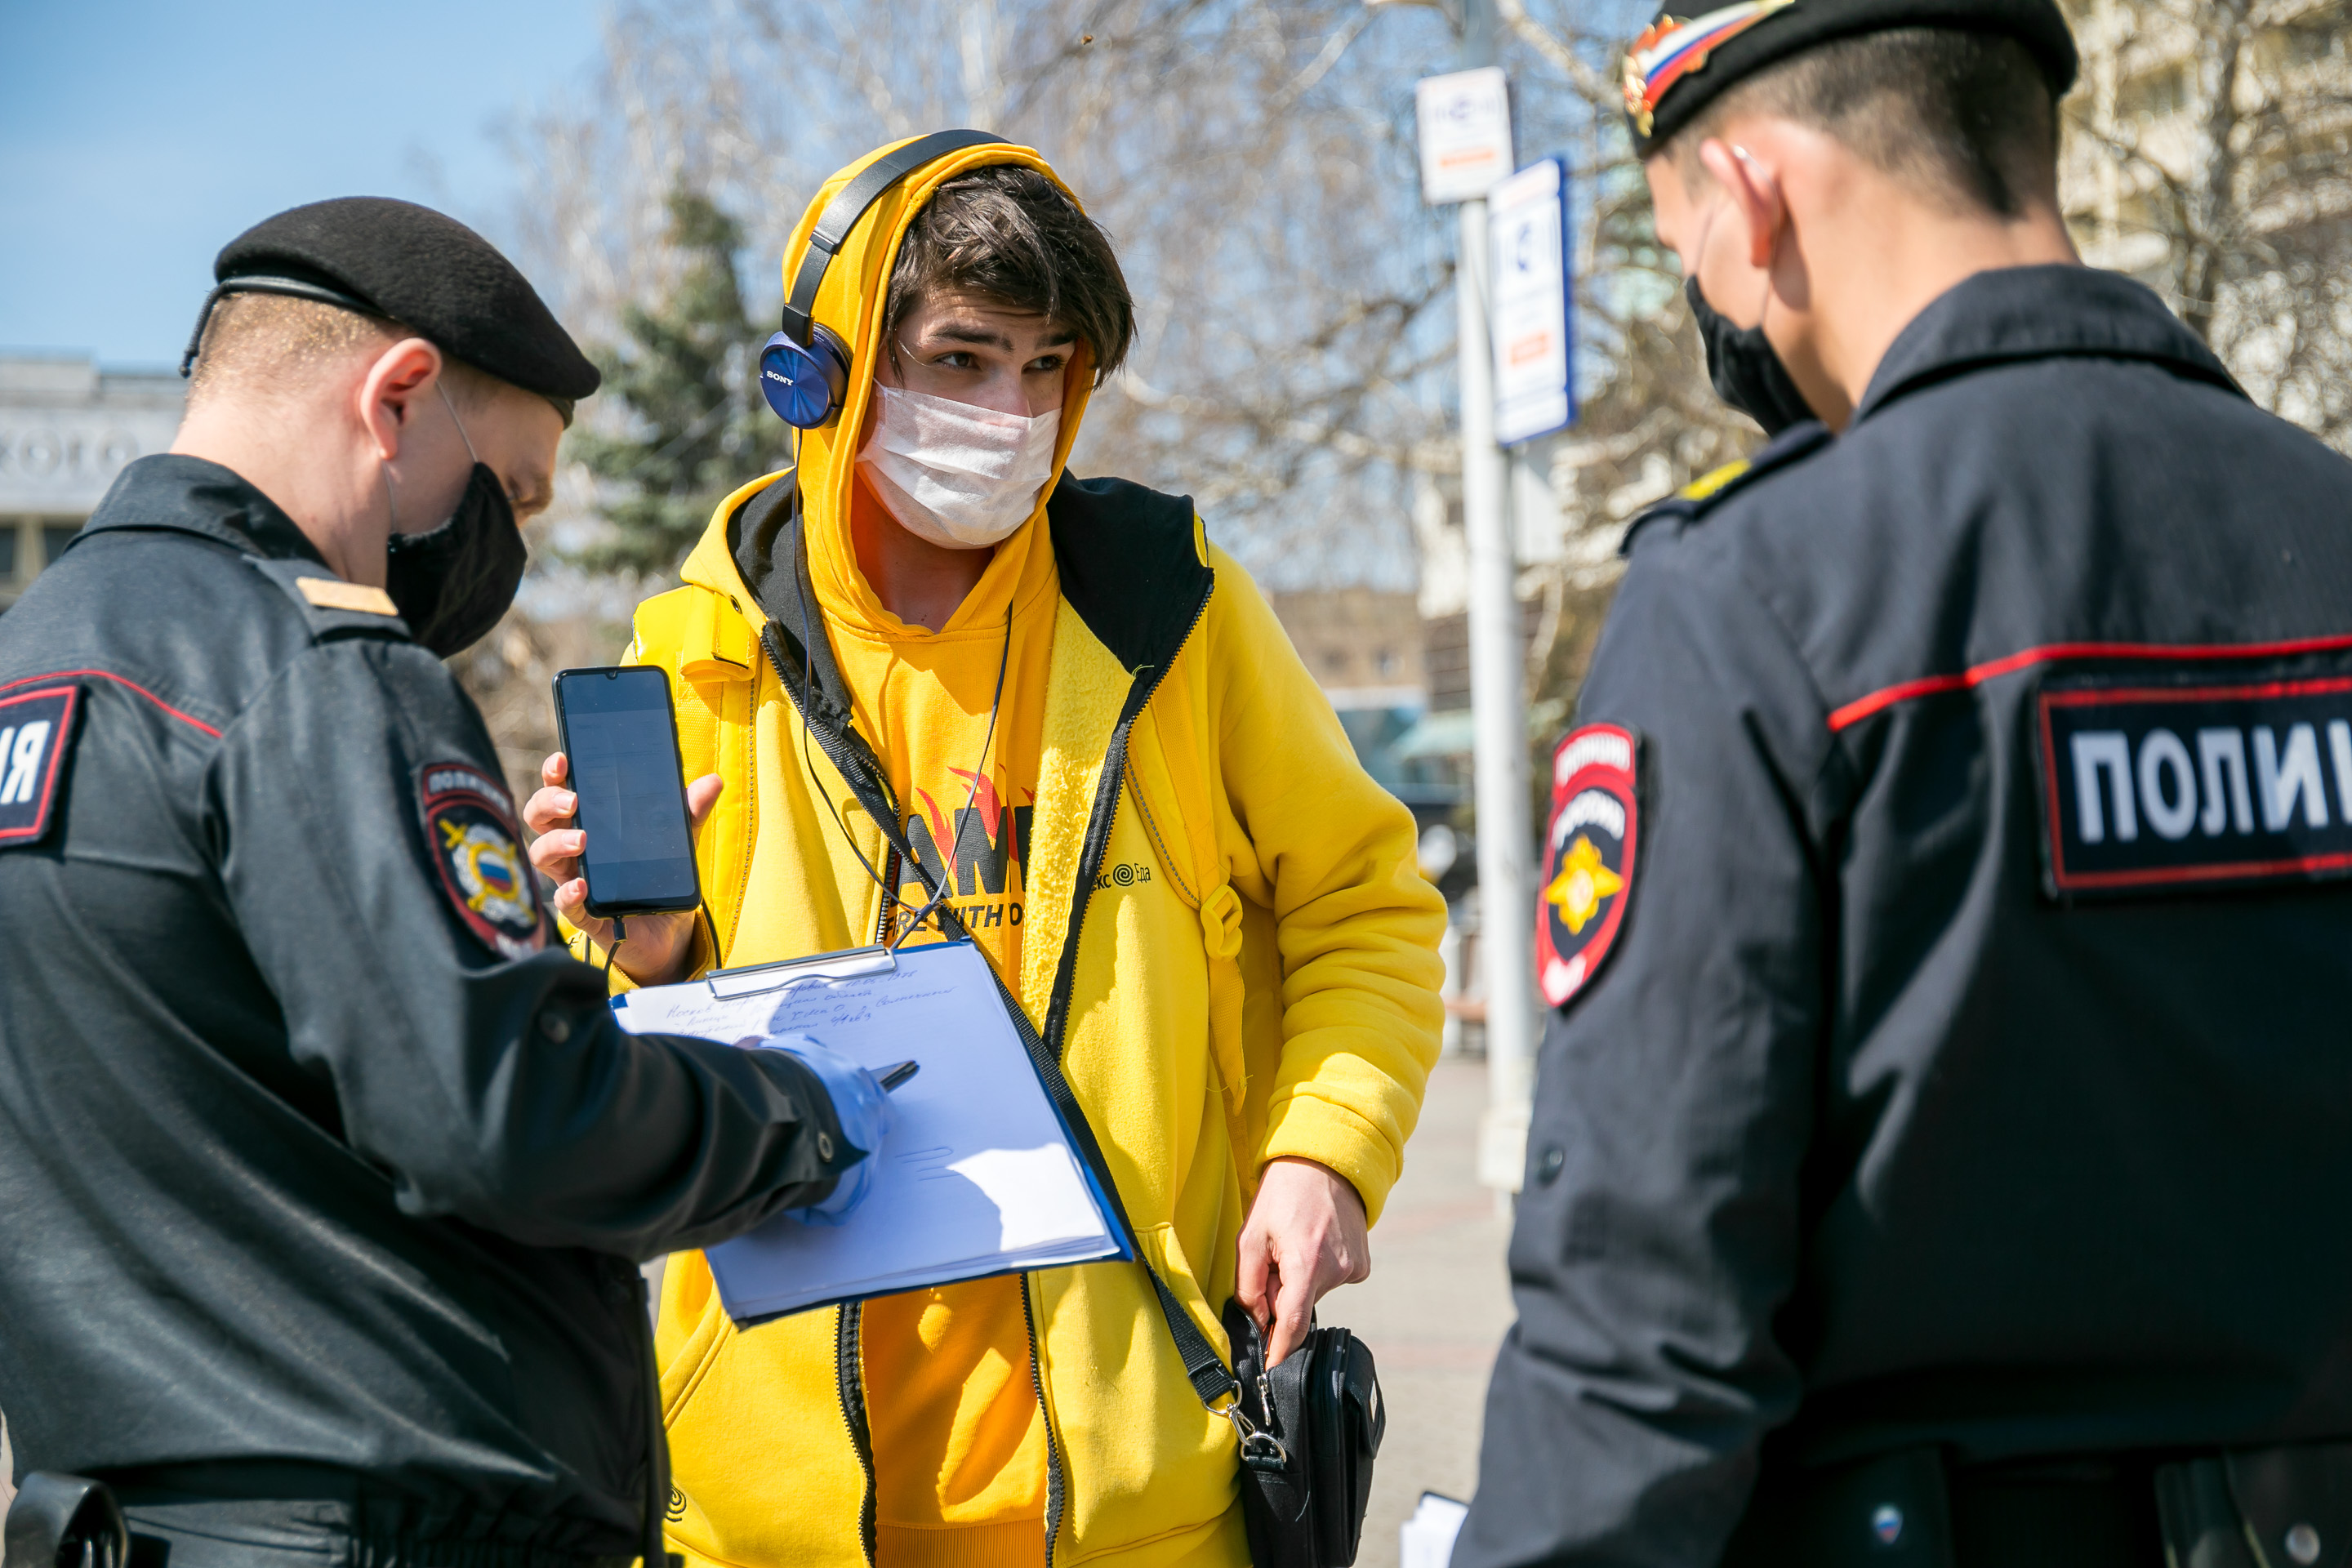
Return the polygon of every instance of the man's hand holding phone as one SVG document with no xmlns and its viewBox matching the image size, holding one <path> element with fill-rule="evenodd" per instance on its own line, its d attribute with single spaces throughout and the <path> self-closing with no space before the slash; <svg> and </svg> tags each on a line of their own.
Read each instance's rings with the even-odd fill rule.
<svg viewBox="0 0 2352 1568">
<path fill-rule="evenodd" d="M 598 947 L 610 952 L 614 922 L 587 913 L 587 883 L 581 865 L 587 834 L 574 825 L 578 796 L 569 788 L 569 760 L 559 752 L 546 758 L 541 770 L 544 786 L 532 795 L 523 810 L 526 826 L 537 836 L 529 851 L 532 866 L 557 883 L 553 900 L 558 912 Z M 667 984 L 682 978 L 692 953 L 697 910 L 639 913 L 626 917 L 626 939 L 613 957 L 614 965 L 639 985 Z M 686 784 L 687 809 L 691 826 L 698 830 L 722 793 L 723 780 L 715 773 Z"/>
</svg>

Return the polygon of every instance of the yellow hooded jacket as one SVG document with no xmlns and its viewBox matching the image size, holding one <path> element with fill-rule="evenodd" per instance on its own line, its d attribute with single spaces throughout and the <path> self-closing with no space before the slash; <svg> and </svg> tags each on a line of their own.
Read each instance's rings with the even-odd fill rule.
<svg viewBox="0 0 2352 1568">
<path fill-rule="evenodd" d="M 1282 1155 L 1317 1160 L 1351 1181 L 1375 1219 L 1395 1179 L 1438 1041 L 1442 901 L 1417 872 L 1411 815 L 1370 781 L 1258 590 L 1203 534 L 1188 500 L 1064 473 L 1024 527 L 1048 530 L 1061 589 L 1049 658 L 1019 974 L 1004 976 L 1062 1066 L 1103 1149 L 1144 1253 L 1221 1353 L 1220 1306 L 1234 1290 L 1238 1235 L 1263 1162 Z M 797 470 L 764 477 L 726 499 L 682 572 L 685 585 L 639 606 L 630 657 L 671 673 L 688 777 L 716 771 L 727 787 L 696 842 L 715 942 L 697 963 L 741 965 L 851 946 L 884 929 L 884 896 L 861 863 L 893 864 L 880 820 L 903 820 L 848 702 L 826 641 L 763 615 L 732 549 L 748 530 L 776 531 L 775 569 L 806 572 L 811 545 L 846 559 L 849 497 L 887 280 L 904 227 L 941 181 L 979 164 L 1016 163 L 1053 174 L 1033 151 L 996 143 L 963 151 L 908 179 L 867 213 L 832 263 L 815 313 L 853 347 L 856 367 L 839 420 L 803 436 Z M 700 1254 L 681 1254 L 666 1271 L 657 1338 L 673 1462 L 669 1542 L 694 1564 L 853 1564 L 874 1558 L 874 1468 L 860 1372 L 858 1308 L 815 1310 L 739 1332 L 724 1311 Z M 1034 1273 L 1021 1283 L 1047 1446 L 1045 1553 L 1050 1563 L 1245 1563 L 1234 1433 L 1193 1394 L 1142 1268 L 1113 1263 Z M 871 157 L 828 181 L 797 227 L 784 259 L 788 280 L 823 206 Z M 1065 463 L 1087 400 L 1083 359 L 1065 401 L 1056 468 Z M 841 813 L 846 835 L 811 787 L 812 772 Z"/>
</svg>

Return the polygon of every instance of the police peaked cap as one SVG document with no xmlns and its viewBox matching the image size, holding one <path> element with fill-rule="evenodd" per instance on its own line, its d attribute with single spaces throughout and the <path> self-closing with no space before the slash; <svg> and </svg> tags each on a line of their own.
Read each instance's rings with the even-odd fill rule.
<svg viewBox="0 0 2352 1568">
<path fill-rule="evenodd" d="M 268 218 L 228 243 L 215 261 L 215 288 L 204 314 L 225 294 L 252 290 L 307 298 L 388 319 L 431 341 L 448 354 L 499 379 L 555 402 L 569 418 L 570 405 L 595 392 L 602 377 L 523 275 L 490 243 L 457 220 L 422 205 L 384 197 L 343 197 L 299 206 Z"/>
<path fill-rule="evenodd" d="M 1645 154 L 1661 144 L 1729 88 L 1762 68 L 1821 44 L 1874 32 L 1924 26 L 1995 33 L 2014 38 L 2031 52 L 2055 96 L 2063 95 L 2074 82 L 2080 62 L 2070 29 L 2055 0 L 1747 0 L 1686 18 L 1662 12 L 1627 51 L 1623 62 L 1624 103 L 1638 151 Z"/>
</svg>

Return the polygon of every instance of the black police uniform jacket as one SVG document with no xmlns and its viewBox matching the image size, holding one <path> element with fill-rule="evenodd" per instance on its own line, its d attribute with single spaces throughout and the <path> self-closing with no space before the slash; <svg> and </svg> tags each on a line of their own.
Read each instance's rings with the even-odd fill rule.
<svg viewBox="0 0 2352 1568">
<path fill-rule="evenodd" d="M 331 607 L 351 597 L 285 514 L 226 468 L 168 455 L 133 463 L 71 546 L 0 626 L 0 1394 L 18 1467 L 100 1474 L 189 1531 L 298 1549 L 393 1562 L 457 1540 L 485 1566 L 539 1552 L 633 1556 L 648 1456 L 643 1296 L 632 1260 L 715 1241 L 831 1189 L 839 1129 L 821 1086 L 787 1057 L 618 1030 L 599 973 L 552 945 L 488 732 L 454 678 L 392 616 Z M 288 1500 L 282 1510 L 204 1504 L 202 1500 Z"/>
<path fill-rule="evenodd" d="M 1596 931 L 1619 900 L 1613 939 L 1544 1037 L 1510 1265 L 1518 1310 L 1490 1390 L 1480 1491 L 1454 1560 L 1457 1568 L 1527 1563 L 1694 1564 L 1716 1561 L 1750 1500 L 1839 1461 L 1930 1443 L 1960 1462 L 2352 1435 L 2352 464 L 2245 399 L 2209 352 L 2137 284 L 2083 268 L 2036 267 L 1978 274 L 1929 305 L 1892 343 L 1843 437 L 1809 423 L 1781 436 L 1738 484 L 1661 507 L 1643 523 L 1579 705 L 1591 765 L 1613 731 L 1637 742 L 1637 852 L 1619 878 L 1601 801 L 1576 830 L 1608 877 L 1547 887 Z"/>
</svg>

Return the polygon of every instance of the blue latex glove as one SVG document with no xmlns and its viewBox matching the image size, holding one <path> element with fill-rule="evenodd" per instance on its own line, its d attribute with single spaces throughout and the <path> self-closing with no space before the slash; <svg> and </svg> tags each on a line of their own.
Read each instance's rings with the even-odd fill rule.
<svg viewBox="0 0 2352 1568">
<path fill-rule="evenodd" d="M 842 1134 L 851 1145 L 866 1152 L 866 1156 L 841 1176 L 831 1194 L 820 1204 L 784 1211 L 804 1224 L 841 1226 L 871 1188 L 876 1158 L 888 1131 L 891 1111 L 889 1098 L 874 1073 L 804 1034 L 774 1035 L 761 1042 L 761 1047 L 780 1050 L 795 1057 L 817 1077 L 830 1097 Z"/>
</svg>

